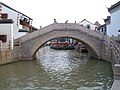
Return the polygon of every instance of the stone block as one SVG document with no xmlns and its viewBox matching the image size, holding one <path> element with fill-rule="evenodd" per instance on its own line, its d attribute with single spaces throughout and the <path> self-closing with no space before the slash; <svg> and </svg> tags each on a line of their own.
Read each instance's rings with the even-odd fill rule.
<svg viewBox="0 0 120 90">
<path fill-rule="evenodd" d="M 2 59 L 2 51 L 0 51 L 0 62 Z"/>
<path fill-rule="evenodd" d="M 111 90 L 120 90 L 120 80 L 114 80 L 114 82 L 112 86 Z"/>
<path fill-rule="evenodd" d="M 114 67 L 114 74 L 116 75 L 120 75 L 120 64 L 115 64 Z"/>
<path fill-rule="evenodd" d="M 120 80 L 120 64 L 115 64 L 114 67 L 114 79 L 116 80 Z"/>
</svg>

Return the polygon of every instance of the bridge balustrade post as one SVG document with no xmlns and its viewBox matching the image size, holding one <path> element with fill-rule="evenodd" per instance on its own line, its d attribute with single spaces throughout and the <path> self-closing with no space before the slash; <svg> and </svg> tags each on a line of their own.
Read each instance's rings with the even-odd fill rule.
<svg viewBox="0 0 120 90">
<path fill-rule="evenodd" d="M 2 41 L 0 39 L 0 50 L 2 50 Z"/>
<path fill-rule="evenodd" d="M 115 64 L 114 67 L 114 79 L 116 79 L 120 80 L 120 64 Z"/>
<path fill-rule="evenodd" d="M 120 88 L 120 64 L 115 64 L 114 67 L 114 82 L 112 86 L 111 90 L 119 90 Z"/>
</svg>

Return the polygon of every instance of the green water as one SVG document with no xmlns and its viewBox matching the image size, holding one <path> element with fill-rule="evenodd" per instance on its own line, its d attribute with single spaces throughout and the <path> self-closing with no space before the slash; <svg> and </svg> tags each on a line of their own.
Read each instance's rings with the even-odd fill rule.
<svg viewBox="0 0 120 90">
<path fill-rule="evenodd" d="M 113 82 L 113 73 L 111 69 L 111 64 L 104 61 L 99 60 L 90 58 L 88 58 L 88 54 L 83 54 L 79 52 L 75 51 L 67 51 L 63 50 L 59 51 L 48 48 L 50 47 L 45 47 L 40 50 L 38 54 L 38 60 L 28 61 L 22 61 L 6 65 L 4 65 L 0 66 L 0 90 L 110 90 L 111 86 Z"/>
</svg>

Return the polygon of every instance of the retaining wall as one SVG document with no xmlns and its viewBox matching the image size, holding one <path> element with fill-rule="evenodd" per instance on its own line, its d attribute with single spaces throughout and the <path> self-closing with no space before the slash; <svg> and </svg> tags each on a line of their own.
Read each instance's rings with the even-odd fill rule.
<svg viewBox="0 0 120 90">
<path fill-rule="evenodd" d="M 12 50 L 3 50 L 1 51 L 0 52 L 0 65 L 3 64 L 5 64 L 10 63 L 14 61 L 12 57 L 13 57 L 12 52 Z"/>
</svg>

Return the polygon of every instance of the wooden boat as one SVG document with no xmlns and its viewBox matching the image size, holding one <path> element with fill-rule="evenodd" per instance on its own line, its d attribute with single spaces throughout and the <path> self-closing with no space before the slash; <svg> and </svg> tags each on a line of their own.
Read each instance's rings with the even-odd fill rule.
<svg viewBox="0 0 120 90">
<path fill-rule="evenodd" d="M 74 50 L 75 48 L 73 44 L 66 42 L 53 42 L 55 43 L 52 42 L 50 47 L 53 49 L 60 50 Z"/>
</svg>

